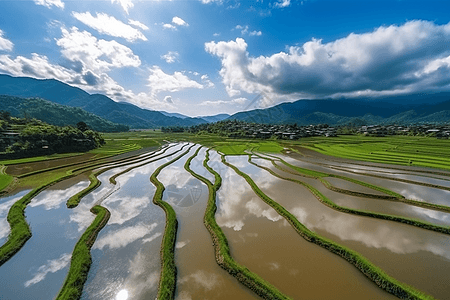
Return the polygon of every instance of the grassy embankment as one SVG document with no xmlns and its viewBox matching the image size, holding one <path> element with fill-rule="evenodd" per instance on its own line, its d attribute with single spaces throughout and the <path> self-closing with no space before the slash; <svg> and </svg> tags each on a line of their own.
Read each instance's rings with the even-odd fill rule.
<svg viewBox="0 0 450 300">
<path fill-rule="evenodd" d="M 166 215 L 166 223 L 161 248 L 161 271 L 157 299 L 174 299 L 175 294 L 177 270 L 175 263 L 175 246 L 178 223 L 174 209 L 166 202 L 162 200 L 163 193 L 165 189 L 164 185 L 156 178 L 164 168 L 180 159 L 189 152 L 194 145 L 192 145 L 184 152 L 170 161 L 158 167 L 150 177 L 150 181 L 155 185 L 156 189 L 153 199 L 153 203 L 161 207 L 164 211 Z"/>
<path fill-rule="evenodd" d="M 166 155 L 158 157 L 159 158 L 148 161 L 145 161 L 144 163 L 137 165 L 133 166 L 122 171 L 116 174 L 109 178 L 110 183 L 114 184 L 114 186 L 117 182 L 116 183 L 116 178 L 136 168 L 146 165 L 165 158 L 172 156 L 183 150 L 185 146 L 187 146 L 187 144 L 181 147 L 180 149 Z M 157 155 L 162 155 L 170 148 L 174 146 L 170 146 L 168 147 L 167 147 L 160 153 Z"/>
<path fill-rule="evenodd" d="M 80 174 L 80 172 L 75 172 L 75 170 L 66 171 L 56 170 L 42 170 L 34 172 L 33 176 L 24 176 L 32 179 L 37 177 L 43 177 L 38 180 L 39 186 L 34 188 L 34 189 L 11 206 L 7 218 L 7 220 L 10 226 L 11 230 L 6 243 L 0 247 L 0 266 L 18 252 L 32 235 L 30 228 L 25 218 L 25 210 L 27 206 L 35 196 L 48 187 L 56 183 Z M 99 164 L 92 164 L 80 169 L 92 169 Z M 97 183 L 96 182 L 92 183 L 94 176 L 90 175 L 91 182 L 90 186 L 91 190 Z"/>
<path fill-rule="evenodd" d="M 450 227 L 441 226 L 415 219 L 386 214 L 372 212 L 368 211 L 353 209 L 341 206 L 338 205 L 325 196 L 319 191 L 308 183 L 295 179 L 287 177 L 284 177 L 269 168 L 259 165 L 255 163 L 251 160 L 251 154 L 249 157 L 248 162 L 260 168 L 265 170 L 274 176 L 278 178 L 296 183 L 305 187 L 322 203 L 333 209 L 338 211 L 357 215 L 370 217 L 385 220 L 393 221 L 414 226 L 428 230 L 439 232 L 439 233 L 450 234 Z"/>
<path fill-rule="evenodd" d="M 101 206 L 95 206 L 91 208 L 91 212 L 97 215 L 92 223 L 83 234 L 75 246 L 72 255 L 70 267 L 68 274 L 62 287 L 56 299 L 61 300 L 65 300 L 80 299 L 85 281 L 86 282 L 88 274 L 92 261 L 90 250 L 96 239 L 99 232 L 107 223 L 110 217 L 110 212 L 105 208 Z"/>
<path fill-rule="evenodd" d="M 12 205 L 8 213 L 7 220 L 10 226 L 11 231 L 5 244 L 0 247 L 0 266 L 8 260 L 20 250 L 26 242 L 32 235 L 30 228 L 25 218 L 25 209 L 34 197 L 49 186 L 66 179 L 70 178 L 72 176 L 67 175 L 64 177 L 60 177 L 34 189 Z"/>
<path fill-rule="evenodd" d="M 316 151 L 320 153 L 337 157 L 366 161 L 402 165 L 427 167 L 450 170 L 450 141 L 427 137 L 392 136 L 386 137 L 368 137 L 353 135 L 355 136 L 340 136 L 336 138 L 312 138 L 304 139 L 294 144 Z"/>
<path fill-rule="evenodd" d="M 12 182 L 14 178 L 13 177 L 13 176 L 8 175 L 5 173 L 6 167 L 7 166 L 1 165 L 0 166 L 0 192 Z"/>
<path fill-rule="evenodd" d="M 68 208 L 73 208 L 77 206 L 83 197 L 90 193 L 94 189 L 101 185 L 101 183 L 98 179 L 98 176 L 107 171 L 116 168 L 126 166 L 132 164 L 138 163 L 149 159 L 160 154 L 154 154 L 158 151 L 153 151 L 148 154 L 144 156 L 138 155 L 138 159 L 134 156 L 130 158 L 125 158 L 121 160 L 115 161 L 113 165 L 103 168 L 93 172 L 89 176 L 90 183 L 88 187 L 69 198 L 66 204 Z M 92 170 L 94 166 L 103 165 L 101 164 L 90 165 L 88 169 Z M 81 167 L 72 171 L 78 171 L 83 170 L 87 167 Z M 165 147 L 161 154 L 165 153 L 170 147 Z M 115 180 L 113 181 L 109 180 L 115 184 Z"/>
<path fill-rule="evenodd" d="M 234 170 L 238 174 L 244 178 L 258 196 L 275 210 L 279 214 L 286 219 L 297 232 L 301 236 L 305 239 L 318 245 L 343 258 L 352 264 L 377 285 L 384 290 L 402 299 L 433 299 L 433 297 L 425 294 L 412 287 L 400 282 L 386 274 L 384 271 L 373 264 L 367 259 L 358 253 L 352 250 L 320 236 L 310 230 L 296 219 L 294 215 L 289 212 L 282 206 L 262 192 L 252 179 L 247 175 L 231 164 L 227 162 L 224 155 L 222 155 L 222 162 Z"/>
<path fill-rule="evenodd" d="M 274 158 L 275 158 L 295 172 L 291 172 L 287 169 L 281 167 L 272 159 L 272 163 L 275 167 L 283 171 L 298 175 L 317 179 L 329 189 L 337 192 L 355 196 L 377 199 L 402 202 L 411 205 L 424 208 L 446 212 L 450 212 L 450 207 L 448 206 L 407 199 L 402 195 L 387 189 L 348 177 L 320 172 L 299 167 L 288 163 L 279 157 L 265 154 Z M 325 177 L 332 177 L 341 179 L 382 192 L 389 196 L 369 194 L 351 191 L 336 187 L 326 180 Z M 264 159 L 265 157 L 255 154 Z"/>
<path fill-rule="evenodd" d="M 204 223 L 212 238 L 215 251 L 216 263 L 239 281 L 258 295 L 265 299 L 288 299 L 288 297 L 284 295 L 274 287 L 254 273 L 250 271 L 245 267 L 239 264 L 232 258 L 227 240 L 222 230 L 218 225 L 215 219 L 215 215 L 217 208 L 215 201 L 216 201 L 216 193 L 221 185 L 221 179 L 220 175 L 208 166 L 209 156 L 209 149 L 206 153 L 206 156 L 203 162 L 204 167 L 215 177 L 215 183 L 213 184 L 209 180 L 190 169 L 190 164 L 193 158 L 197 155 L 200 150 L 200 147 L 186 162 L 184 167 L 191 175 L 200 180 L 208 186 L 209 194 L 208 202 L 204 217 Z"/>
</svg>

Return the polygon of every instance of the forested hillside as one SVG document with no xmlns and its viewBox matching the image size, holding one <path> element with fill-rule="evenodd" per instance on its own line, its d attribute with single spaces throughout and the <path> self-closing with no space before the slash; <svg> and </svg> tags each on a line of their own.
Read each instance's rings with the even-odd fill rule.
<svg viewBox="0 0 450 300">
<path fill-rule="evenodd" d="M 80 108 L 72 107 L 55 103 L 39 98 L 24 98 L 2 95 L 0 95 L 0 110 L 11 112 L 11 116 L 17 117 L 32 118 L 40 120 L 52 125 L 62 126 L 71 125 L 75 125 L 79 122 L 85 122 L 92 130 L 103 132 L 111 132 L 128 131 L 129 127 L 125 125 L 117 124 L 102 118 L 92 113 L 90 113 Z"/>
<path fill-rule="evenodd" d="M 4 158 L 27 157 L 39 155 L 46 155 L 55 153 L 78 152 L 84 152 L 98 147 L 104 144 L 104 140 L 99 133 L 88 128 L 85 123 L 80 122 L 77 127 L 71 126 L 61 126 L 50 125 L 39 120 L 11 117 L 9 112 L 0 111 L 0 155 Z"/>
</svg>

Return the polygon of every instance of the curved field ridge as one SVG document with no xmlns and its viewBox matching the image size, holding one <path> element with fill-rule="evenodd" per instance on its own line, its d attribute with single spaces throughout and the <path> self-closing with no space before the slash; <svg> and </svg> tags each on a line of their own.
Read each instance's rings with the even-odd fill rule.
<svg viewBox="0 0 450 300">
<path fill-rule="evenodd" d="M 232 258 L 226 237 L 221 229 L 216 222 L 215 215 L 217 209 L 215 201 L 217 191 L 221 185 L 221 179 L 220 175 L 207 165 L 209 158 L 209 148 L 202 165 L 211 173 L 215 176 L 215 181 L 214 185 L 206 178 L 196 173 L 190 169 L 190 164 L 193 158 L 197 155 L 201 148 L 199 148 L 186 162 L 184 167 L 191 175 L 200 180 L 208 186 L 209 194 L 208 202 L 204 217 L 204 223 L 212 238 L 215 251 L 215 255 L 217 264 L 233 276 L 240 282 L 258 295 L 265 299 L 288 299 L 288 297 L 284 295 L 274 287 L 254 273 L 250 271 L 245 267 L 240 265 Z"/>
<path fill-rule="evenodd" d="M 67 175 L 42 185 L 39 187 L 34 189 L 12 205 L 8 213 L 7 220 L 10 226 L 11 231 L 5 244 L 0 247 L 0 266 L 2 265 L 18 252 L 32 235 L 30 228 L 25 218 L 25 210 L 27 206 L 35 196 L 48 187 L 56 183 L 69 178 L 73 175 Z"/>
<path fill-rule="evenodd" d="M 406 179 L 389 177 L 374 174 L 358 172 L 347 170 L 340 168 L 334 167 L 333 169 L 339 170 L 342 171 L 349 173 L 378 178 L 382 179 L 386 179 L 405 183 L 419 185 L 434 188 L 450 191 L 450 187 L 434 184 L 416 181 Z"/>
<path fill-rule="evenodd" d="M 274 209 L 289 222 L 294 229 L 305 239 L 318 245 L 343 258 L 353 265 L 378 286 L 384 290 L 402 299 L 435 299 L 431 296 L 423 293 L 412 287 L 398 281 L 385 273 L 360 254 L 352 250 L 320 236 L 310 230 L 296 219 L 296 217 L 289 212 L 282 206 L 262 192 L 252 179 L 245 173 L 241 172 L 237 167 L 227 162 L 224 155 L 221 155 L 222 162 L 234 170 L 238 174 L 246 180 L 253 190 L 260 198 Z"/>
<path fill-rule="evenodd" d="M 90 174 L 89 177 L 90 182 L 89 186 L 71 197 L 67 200 L 66 204 L 68 208 L 74 208 L 78 205 L 82 198 L 101 185 L 101 183 L 98 179 L 98 176 L 107 171 L 112 169 L 140 162 L 146 160 L 160 154 L 154 154 L 159 150 L 156 150 L 151 152 L 143 158 L 135 160 L 128 159 L 124 162 L 120 164 L 116 165 L 112 165 L 108 167 L 104 168 Z M 92 170 L 95 166 L 89 166 L 87 167 L 83 167 L 84 169 Z M 111 183 L 115 184 L 115 180 L 111 181 L 111 178 L 115 178 L 119 175 L 109 178 Z M 163 158 L 172 155 L 180 151 L 179 150 L 171 154 L 160 158 Z M 163 152 L 161 154 L 168 150 L 171 147 L 165 147 Z M 128 171 L 134 168 L 128 168 L 127 171 Z M 118 174 L 120 175 L 125 172 L 122 172 Z"/>
<path fill-rule="evenodd" d="M 255 163 L 251 160 L 251 155 L 249 155 L 248 162 L 260 168 L 265 170 L 274 176 L 284 180 L 290 181 L 296 183 L 305 187 L 322 203 L 333 209 L 343 212 L 357 215 L 370 217 L 397 222 L 418 227 L 424 229 L 446 234 L 450 234 L 450 227 L 442 226 L 437 225 L 426 222 L 419 220 L 387 214 L 377 213 L 361 210 L 353 209 L 341 206 L 338 205 L 325 196 L 319 191 L 315 188 L 309 184 L 302 181 L 282 176 L 274 172 L 269 168 L 264 167 L 259 165 Z"/>
<path fill-rule="evenodd" d="M 326 177 L 332 177 L 342 179 L 359 185 L 364 186 L 369 188 L 386 194 L 391 196 L 395 198 L 405 198 L 400 194 L 396 193 L 388 189 L 378 186 L 370 184 L 365 182 L 339 175 L 332 174 L 320 172 L 315 171 L 295 166 L 287 162 L 281 158 L 273 155 L 267 155 L 279 160 L 282 163 L 288 167 L 296 171 L 301 174 L 308 175 L 316 179 Z M 330 186 L 332 184 L 328 183 Z M 374 197 L 377 195 L 373 195 Z M 265 157 L 260 157 L 263 158 Z M 339 189 L 342 190 L 344 189 Z M 379 196 L 382 197 L 384 196 Z"/>
<path fill-rule="evenodd" d="M 156 178 L 160 173 L 162 169 L 178 160 L 188 153 L 195 144 L 191 146 L 184 152 L 170 161 L 158 167 L 150 177 L 150 181 L 155 185 L 156 189 L 153 199 L 153 203 L 161 207 L 164 211 L 166 215 L 166 223 L 161 248 L 161 272 L 157 297 L 157 299 L 174 299 L 175 294 L 177 270 L 176 268 L 174 256 L 177 230 L 178 223 L 174 209 L 166 202 L 162 200 L 162 196 L 165 189 L 164 185 Z"/>
<path fill-rule="evenodd" d="M 402 202 L 410 205 L 446 212 L 450 212 L 450 207 L 448 206 L 430 203 L 428 202 L 412 200 L 413 199 L 407 199 L 402 195 L 381 187 L 351 178 L 343 176 L 313 171 L 295 166 L 276 156 L 266 155 L 275 158 L 294 171 L 282 168 L 272 159 L 272 163 L 276 168 L 282 171 L 301 176 L 318 179 L 326 187 L 331 190 L 345 194 L 368 198 Z M 341 179 L 388 194 L 388 196 L 360 193 L 346 190 L 334 186 L 322 177 L 332 177 Z M 268 159 L 255 153 L 253 154 L 263 159 Z"/>
<path fill-rule="evenodd" d="M 177 153 L 181 151 L 184 147 L 183 145 L 183 147 L 176 151 L 172 153 L 168 154 L 164 156 L 159 157 L 156 159 L 144 162 L 144 163 L 128 168 L 116 174 L 109 178 L 110 183 L 111 183 L 115 185 L 117 183 L 115 179 L 121 175 L 122 175 L 136 168 L 152 163 L 161 159 L 166 158 L 172 156 Z M 164 154 L 169 148 L 174 147 L 172 146 L 168 146 L 160 153 L 158 155 Z M 155 155 L 151 156 L 150 156 L 146 159 L 154 157 Z"/>
<path fill-rule="evenodd" d="M 88 274 L 92 261 L 90 250 L 96 239 L 99 232 L 107 223 L 110 217 L 110 211 L 104 207 L 98 205 L 91 208 L 91 212 L 97 215 L 91 225 L 89 226 L 75 246 L 74 250 L 72 254 L 70 269 L 63 285 L 56 299 L 58 300 L 79 299 L 81 297 L 84 284 L 86 282 Z"/>
<path fill-rule="evenodd" d="M 0 195 L 4 194 L 6 192 L 2 191 L 12 182 L 14 178 L 11 176 L 5 173 L 5 171 L 7 167 L 3 165 L 0 165 Z"/>
</svg>

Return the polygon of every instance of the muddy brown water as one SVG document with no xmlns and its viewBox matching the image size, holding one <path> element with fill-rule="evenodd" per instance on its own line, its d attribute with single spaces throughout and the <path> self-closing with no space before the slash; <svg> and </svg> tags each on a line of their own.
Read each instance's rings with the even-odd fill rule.
<svg viewBox="0 0 450 300">
<path fill-rule="evenodd" d="M 202 147 L 197 156 L 191 161 L 190 168 L 196 173 L 204 177 L 214 184 L 215 179 L 213 175 L 205 168 L 203 166 L 203 162 L 205 158 L 207 148 L 203 147 Z"/>
<path fill-rule="evenodd" d="M 319 189 L 322 194 L 338 205 L 349 208 L 399 216 L 416 219 L 443 226 L 450 226 L 450 213 L 443 212 L 414 206 L 399 202 L 377 199 L 353 196 L 332 191 L 324 187 L 323 184 L 314 183 L 315 187 Z M 384 194 L 368 188 L 353 183 L 342 179 L 326 177 L 325 179 L 336 186 L 347 190 L 354 191 L 363 192 L 371 194 Z M 297 176 L 293 176 L 289 173 L 280 171 L 279 169 L 274 168 L 270 161 L 252 158 L 252 161 L 257 164 L 271 169 L 276 173 L 284 177 L 293 178 L 302 181 L 305 177 Z M 288 169 L 283 166 L 282 165 L 283 169 Z"/>
<path fill-rule="evenodd" d="M 344 260 L 322 248 L 301 238 L 289 224 L 269 206 L 260 199 L 251 189 L 244 179 L 238 175 L 230 168 L 225 166 L 217 169 L 223 179 L 222 186 L 218 194 L 218 209 L 216 217 L 218 223 L 224 231 L 229 241 L 232 256 L 240 263 L 272 284 L 285 294 L 295 299 L 393 299 L 396 298 L 380 289 L 355 268 Z"/>
<path fill-rule="evenodd" d="M 376 195 L 382 195 L 386 196 L 386 194 L 382 192 L 363 186 L 358 184 L 347 181 L 343 179 L 330 177 L 325 177 L 324 179 L 331 183 L 334 186 L 339 188 L 356 192 L 369 194 Z"/>
<path fill-rule="evenodd" d="M 336 211 L 320 203 L 306 188 L 294 183 L 276 178 L 266 171 L 249 164 L 246 157 L 233 157 L 228 160 L 250 175 L 263 192 L 282 205 L 289 211 L 295 215 L 300 222 L 320 235 L 352 249 L 360 253 L 393 277 L 428 293 L 440 299 L 450 299 L 450 284 L 443 284 L 442 280 L 450 270 L 450 255 L 447 250 L 450 244 L 450 236 L 394 222 L 352 215 Z M 322 192 L 326 190 L 321 183 L 314 179 L 302 178 L 302 180 L 314 186 Z"/>
<path fill-rule="evenodd" d="M 284 156 L 283 159 L 290 163 L 300 167 L 327 173 L 334 174 L 356 179 L 362 181 L 375 185 L 383 187 L 398 193 L 409 199 L 443 205 L 450 206 L 450 191 L 443 190 L 436 188 L 429 187 L 413 184 L 400 182 L 396 181 L 357 174 L 329 168 L 297 160 Z"/>
<path fill-rule="evenodd" d="M 256 299 L 259 298 L 224 270 L 217 265 L 210 235 L 203 223 L 203 219 L 208 199 L 208 191 L 207 186 L 195 178 L 184 169 L 185 161 L 195 152 L 196 146 L 190 152 L 181 159 L 163 169 L 158 177 L 165 187 L 163 199 L 173 207 L 177 215 L 178 225 L 177 240 L 175 254 L 175 261 L 177 268 L 177 282 L 176 299 Z"/>
</svg>

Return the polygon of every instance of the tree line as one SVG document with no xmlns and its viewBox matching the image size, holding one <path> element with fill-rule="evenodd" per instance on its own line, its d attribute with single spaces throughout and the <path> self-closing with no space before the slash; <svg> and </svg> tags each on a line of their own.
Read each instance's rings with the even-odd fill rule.
<svg viewBox="0 0 450 300">
<path fill-rule="evenodd" d="M 82 152 L 88 151 L 99 147 L 105 143 L 103 137 L 97 132 L 92 130 L 83 122 L 78 122 L 77 126 L 60 126 L 50 125 L 39 120 L 22 118 L 11 117 L 10 112 L 0 111 L 0 149 L 1 155 L 5 158 L 28 157 L 39 155 L 46 155 L 55 153 Z"/>
</svg>

